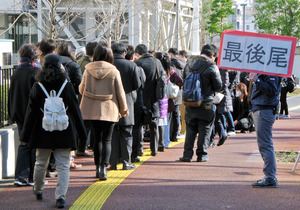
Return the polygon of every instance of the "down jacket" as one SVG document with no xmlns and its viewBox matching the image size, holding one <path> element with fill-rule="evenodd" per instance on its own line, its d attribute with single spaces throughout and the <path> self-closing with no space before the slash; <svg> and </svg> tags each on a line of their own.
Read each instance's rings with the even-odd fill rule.
<svg viewBox="0 0 300 210">
<path fill-rule="evenodd" d="M 186 121 L 189 122 L 190 120 L 197 119 L 201 120 L 210 121 L 214 118 L 216 106 L 213 103 L 214 92 L 220 91 L 222 87 L 222 82 L 219 70 L 217 66 L 210 60 L 204 56 L 192 56 L 189 60 L 184 70 L 183 77 L 186 78 L 189 73 L 196 70 L 200 69 L 204 65 L 211 64 L 200 74 L 202 85 L 202 93 L 204 97 L 202 105 L 199 107 L 186 107 Z"/>
<path fill-rule="evenodd" d="M 107 62 L 103 61 L 95 61 L 97 62 L 92 62 L 86 65 L 86 68 L 84 72 L 82 81 L 79 87 L 79 91 L 82 96 L 80 107 L 82 114 L 83 120 L 97 120 L 113 122 L 118 122 L 120 117 L 125 115 L 128 111 L 126 100 L 125 92 L 121 80 L 120 73 L 115 66 Z"/>
</svg>

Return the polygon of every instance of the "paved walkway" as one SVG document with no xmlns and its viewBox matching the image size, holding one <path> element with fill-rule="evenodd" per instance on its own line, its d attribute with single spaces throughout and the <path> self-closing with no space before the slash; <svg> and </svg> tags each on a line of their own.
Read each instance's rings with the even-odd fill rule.
<svg viewBox="0 0 300 210">
<path fill-rule="evenodd" d="M 142 161 L 135 170 L 127 171 L 108 171 L 108 182 L 99 182 L 95 177 L 95 167 L 93 163 L 93 158 L 76 158 L 77 163 L 83 164 L 82 169 L 72 170 L 67 200 L 67 207 L 73 209 L 203 209 L 300 209 L 300 163 L 293 174 L 291 171 L 293 163 L 278 163 L 277 177 L 279 182 L 279 189 L 255 189 L 251 187 L 252 183 L 263 177 L 262 168 L 263 164 L 257 149 L 255 133 L 244 134 L 240 133 L 228 139 L 223 146 L 209 149 L 209 163 L 198 163 L 195 156 L 192 163 L 184 163 L 177 161 L 183 151 L 183 141 L 172 145 L 172 147 L 154 157 L 150 156 L 149 152 L 143 157 Z M 56 178 L 47 178 L 49 184 L 44 188 L 44 201 L 36 201 L 32 191 L 32 187 L 15 187 L 10 184 L 4 188 L 0 189 L 0 209 L 55 209 L 54 193 Z M 291 119 L 277 120 L 274 125 L 273 138 L 276 151 L 300 151 L 300 114 L 291 113 Z"/>
</svg>

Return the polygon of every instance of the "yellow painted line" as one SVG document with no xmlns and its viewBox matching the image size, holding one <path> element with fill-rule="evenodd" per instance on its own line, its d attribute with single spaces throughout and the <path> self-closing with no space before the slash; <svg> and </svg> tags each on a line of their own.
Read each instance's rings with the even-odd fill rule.
<svg viewBox="0 0 300 210">
<path fill-rule="evenodd" d="M 118 185 L 119 185 L 135 170 L 122 170 L 122 163 L 117 165 L 118 170 L 109 170 L 107 173 L 108 180 L 104 181 L 98 181 L 91 185 L 74 203 L 70 208 L 72 210 L 84 209 L 87 210 L 93 210 L 93 209 L 97 210 L 101 208 L 107 199 Z M 139 157 L 141 161 L 138 163 L 133 163 L 138 167 L 151 157 L 151 149 L 144 149 L 144 157 Z M 181 139 L 177 142 L 171 142 L 169 146 L 170 147 L 176 146 L 177 144 L 182 143 L 185 139 Z"/>
<path fill-rule="evenodd" d="M 291 111 L 295 110 L 300 109 L 300 105 L 293 107 L 287 109 L 290 111 Z"/>
</svg>

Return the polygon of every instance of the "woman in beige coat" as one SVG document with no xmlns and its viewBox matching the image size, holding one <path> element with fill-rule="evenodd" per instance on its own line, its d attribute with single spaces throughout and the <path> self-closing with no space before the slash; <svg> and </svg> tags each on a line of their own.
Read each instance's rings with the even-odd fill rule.
<svg viewBox="0 0 300 210">
<path fill-rule="evenodd" d="M 83 120 L 90 120 L 95 133 L 94 156 L 94 160 L 96 167 L 96 177 L 100 180 L 107 180 L 106 168 L 109 163 L 109 159 L 111 154 L 111 142 L 114 125 L 118 121 L 120 117 L 124 117 L 128 116 L 128 111 L 125 94 L 119 72 L 113 64 L 113 55 L 111 50 L 105 47 L 98 45 L 95 49 L 93 62 L 86 65 L 86 67 L 81 84 L 79 86 L 79 91 L 82 96 L 80 107 L 82 114 Z"/>
</svg>

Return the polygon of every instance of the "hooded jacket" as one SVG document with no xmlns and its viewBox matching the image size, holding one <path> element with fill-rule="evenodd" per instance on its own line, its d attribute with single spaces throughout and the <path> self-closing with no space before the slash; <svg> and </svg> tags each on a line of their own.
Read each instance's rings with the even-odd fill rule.
<svg viewBox="0 0 300 210">
<path fill-rule="evenodd" d="M 118 122 L 120 115 L 125 115 L 128 111 L 126 100 L 125 92 L 121 80 L 120 73 L 115 66 L 107 62 L 103 61 L 98 61 L 87 64 L 84 72 L 82 81 L 79 87 L 79 91 L 82 96 L 80 107 L 82 114 L 83 120 L 97 120 L 113 122 Z"/>
<path fill-rule="evenodd" d="M 203 120 L 210 121 L 214 118 L 215 114 L 215 106 L 213 103 L 214 92 L 220 91 L 222 87 L 222 82 L 219 70 L 217 66 L 210 60 L 204 56 L 192 56 L 189 60 L 184 70 L 183 78 L 186 78 L 189 73 L 196 70 L 201 68 L 204 65 L 208 65 L 208 67 L 200 73 L 201 80 L 202 84 L 202 93 L 204 97 L 202 105 L 199 107 L 186 107 L 186 121 L 197 119 Z"/>
</svg>

